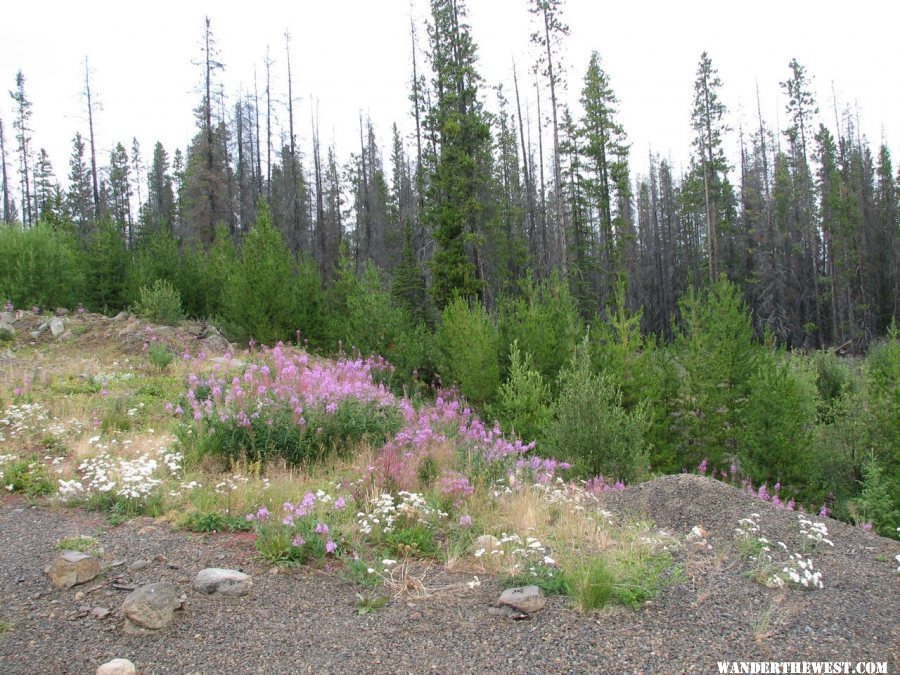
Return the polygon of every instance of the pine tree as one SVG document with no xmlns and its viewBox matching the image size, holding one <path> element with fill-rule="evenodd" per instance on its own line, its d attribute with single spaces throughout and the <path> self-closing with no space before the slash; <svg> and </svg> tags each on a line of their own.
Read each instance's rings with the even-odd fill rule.
<svg viewBox="0 0 900 675">
<path fill-rule="evenodd" d="M 719 272 L 719 232 L 724 209 L 722 187 L 728 168 L 723 149 L 723 135 L 729 130 L 724 121 L 727 110 L 719 97 L 722 82 L 707 53 L 702 52 L 695 82 L 692 124 L 695 134 L 693 144 L 697 153 L 695 158 L 698 162 L 702 177 L 706 227 L 706 236 L 709 260 L 709 278 L 712 283 L 717 279 Z"/>
<path fill-rule="evenodd" d="M 148 176 L 148 199 L 142 210 L 142 231 L 149 233 L 164 231 L 172 234 L 175 220 L 175 192 L 173 178 L 170 172 L 168 156 L 162 144 L 158 141 L 154 147 L 153 155 Z"/>
<path fill-rule="evenodd" d="M 483 289 L 483 272 L 480 237 L 484 219 L 483 204 L 479 198 L 490 179 L 490 129 L 478 95 L 481 79 L 476 69 L 476 48 L 465 20 L 465 5 L 460 0 L 431 0 L 432 22 L 429 26 L 430 58 L 434 73 L 433 88 L 436 98 L 426 118 L 426 127 L 436 136 L 438 146 L 436 161 L 429 185 L 429 197 L 425 218 L 431 228 L 437 246 L 432 262 L 432 294 L 438 309 L 443 308 L 456 293 L 469 297 L 479 297 Z"/>
<path fill-rule="evenodd" d="M 801 289 L 811 289 L 811 292 L 802 292 L 800 297 L 802 313 L 797 319 L 803 322 L 802 329 L 809 339 L 814 339 L 820 346 L 824 345 L 819 295 L 819 240 L 815 222 L 815 209 L 812 177 L 808 160 L 808 137 L 812 132 L 811 126 L 813 116 L 818 112 L 805 69 L 794 58 L 789 64 L 791 77 L 780 84 L 789 98 L 786 108 L 791 123 L 785 132 L 790 145 L 790 156 L 793 179 L 796 183 L 793 218 L 798 237 L 802 241 L 801 278 Z"/>
<path fill-rule="evenodd" d="M 50 160 L 45 148 L 40 148 L 34 168 L 35 213 L 38 222 L 55 222 L 57 218 L 57 195 L 58 189 Z"/>
<path fill-rule="evenodd" d="M 32 104 L 25 94 L 25 77 L 20 69 L 16 75 L 16 89 L 9 92 L 15 104 L 16 114 L 13 124 L 18 144 L 19 164 L 19 170 L 21 181 L 22 203 L 22 224 L 27 227 L 33 224 L 37 215 L 33 207 L 31 156 L 31 132 L 30 121 L 32 113 Z"/>
<path fill-rule="evenodd" d="M 90 173 L 85 161 L 86 146 L 80 133 L 76 132 L 73 141 L 73 147 L 69 163 L 69 187 L 66 197 L 67 213 L 82 241 L 86 240 L 95 221 L 94 216 Z"/>
<path fill-rule="evenodd" d="M 2 203 L 3 209 L 2 216 L 3 222 L 8 224 L 12 222 L 11 206 L 8 175 L 7 171 L 6 142 L 2 117 L 0 117 L 0 167 L 2 167 L 2 171 L 0 171 L 0 180 L 2 180 Z"/>
<path fill-rule="evenodd" d="M 122 229 L 126 246 L 132 245 L 134 240 L 133 222 L 131 208 L 132 191 L 130 177 L 129 160 L 127 152 L 123 144 L 119 142 L 111 152 L 108 179 L 108 199 L 106 203 L 109 216 L 113 222 Z"/>
<path fill-rule="evenodd" d="M 597 262 L 603 276 L 599 289 L 601 307 L 611 298 L 617 277 L 625 271 L 624 246 L 624 231 L 630 220 L 630 191 L 627 166 L 628 148 L 624 129 L 616 119 L 618 101 L 612 89 L 607 75 L 601 66 L 599 55 L 596 51 L 592 53 L 585 79 L 581 100 L 584 110 L 580 133 L 583 153 L 592 169 L 592 176 L 585 181 L 599 226 L 599 258 Z"/>
</svg>

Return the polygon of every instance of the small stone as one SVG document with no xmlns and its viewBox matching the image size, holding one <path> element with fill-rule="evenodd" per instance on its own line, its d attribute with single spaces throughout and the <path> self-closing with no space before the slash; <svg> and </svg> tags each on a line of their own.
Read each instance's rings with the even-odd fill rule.
<svg viewBox="0 0 900 675">
<path fill-rule="evenodd" d="M 65 308 L 59 307 L 55 308 L 55 313 L 57 317 L 63 317 L 68 315 L 69 314 L 69 310 Z"/>
<path fill-rule="evenodd" d="M 126 598 L 122 606 L 122 610 L 125 616 L 134 624 L 141 627 L 156 630 L 162 628 L 172 620 L 175 610 L 181 608 L 182 602 L 177 595 L 177 589 L 173 584 L 166 582 L 158 582 L 141 587 L 131 592 Z"/>
<path fill-rule="evenodd" d="M 13 312 L 3 311 L 0 314 L 0 323 L 4 323 L 9 324 L 13 323 L 15 320 L 15 315 Z"/>
<path fill-rule="evenodd" d="M 80 601 L 84 599 L 85 595 L 86 594 L 82 591 L 78 591 L 75 595 L 75 599 L 76 601 Z"/>
<path fill-rule="evenodd" d="M 87 554 L 75 551 L 63 551 L 59 558 L 54 561 L 48 572 L 54 584 L 63 588 L 68 588 L 89 581 L 99 575 L 101 571 L 99 560 Z"/>
<path fill-rule="evenodd" d="M 50 323 L 50 330 L 53 336 L 57 338 L 65 332 L 65 325 L 63 320 L 58 317 L 54 317 Z"/>
<path fill-rule="evenodd" d="M 136 675 L 136 666 L 129 660 L 121 658 L 116 658 L 98 667 L 95 675 Z"/>
<path fill-rule="evenodd" d="M 11 338 L 14 337 L 16 332 L 10 322 L 0 321 L 0 334 L 5 334 Z"/>
<path fill-rule="evenodd" d="M 30 333 L 30 337 L 35 340 L 39 339 L 42 332 L 38 331 L 31 331 Z"/>
<path fill-rule="evenodd" d="M 140 559 L 135 561 L 128 566 L 128 569 L 132 571 L 139 571 L 144 569 L 148 567 L 151 563 L 151 561 L 144 559 Z"/>
<path fill-rule="evenodd" d="M 72 333 L 72 332 L 67 330 L 58 336 L 57 341 L 61 342 L 65 341 L 71 338 L 73 334 Z"/>
<path fill-rule="evenodd" d="M 535 585 L 520 587 L 506 589 L 501 595 L 498 601 L 498 605 L 504 605 L 512 607 L 520 611 L 528 613 L 532 613 L 543 609 L 546 604 L 546 599 L 541 589 Z"/>
<path fill-rule="evenodd" d="M 246 595 L 250 592 L 253 584 L 251 576 L 236 570 L 217 568 L 208 568 L 200 571 L 196 576 L 192 587 L 199 592 L 209 594 L 217 594 L 230 597 L 238 597 Z"/>
<path fill-rule="evenodd" d="M 115 321 L 123 321 L 128 319 L 129 315 L 129 313 L 125 311 L 120 311 L 114 318 Z"/>
<path fill-rule="evenodd" d="M 38 333 L 43 333 L 47 331 L 50 327 L 48 323 L 44 322 L 39 325 L 37 329 Z"/>
<path fill-rule="evenodd" d="M 95 607 L 90 610 L 90 615 L 97 619 L 103 619 L 107 617 L 111 613 L 110 609 L 103 607 Z"/>
</svg>

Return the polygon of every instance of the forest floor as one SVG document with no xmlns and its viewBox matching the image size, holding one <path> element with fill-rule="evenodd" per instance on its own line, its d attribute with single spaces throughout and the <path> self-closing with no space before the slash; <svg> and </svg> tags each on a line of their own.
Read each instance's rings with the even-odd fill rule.
<svg viewBox="0 0 900 675">
<path fill-rule="evenodd" d="M 653 536 L 672 541 L 671 553 L 679 573 L 663 591 L 637 608 L 614 607 L 587 613 L 576 610 L 565 596 L 548 596 L 546 607 L 518 621 L 489 611 L 501 591 L 497 578 L 485 573 L 472 585 L 472 566 L 417 563 L 407 571 L 415 583 L 391 592 L 386 606 L 370 613 L 359 612 L 358 587 L 346 578 L 338 560 L 320 567 L 276 568 L 258 558 L 253 534 L 194 533 L 174 528 L 170 518 L 137 517 L 113 525 L 104 514 L 66 506 L 51 498 L 5 494 L 0 503 L 0 673 L 94 673 L 99 665 L 116 657 L 132 660 L 139 673 L 336 673 L 641 672 L 645 673 L 716 672 L 718 661 L 811 661 L 887 663 L 888 673 L 900 666 L 900 544 L 827 518 L 828 541 L 809 548 L 796 513 L 780 509 L 731 486 L 700 476 L 686 474 L 664 477 L 600 496 L 600 504 L 614 519 L 647 521 Z M 30 386 L 62 368 L 71 375 L 51 380 L 64 397 L 83 369 L 101 374 L 142 358 L 138 324 L 86 315 L 65 320 L 70 334 L 61 340 L 46 331 L 28 340 L 37 327 L 17 322 L 17 338 L 3 358 L 3 386 Z M 755 533 L 812 559 L 824 588 L 770 587 L 758 581 L 767 571 L 749 559 L 734 531 L 748 517 L 760 528 Z M 158 581 L 172 582 L 188 599 L 169 624 L 157 631 L 136 630 L 119 610 L 130 589 Z M 59 554 L 58 541 L 81 536 L 95 538 L 104 573 L 85 584 L 62 590 L 53 585 L 45 571 Z M 253 576 L 252 592 L 242 598 L 223 598 L 195 593 L 190 585 L 197 572 L 208 567 L 239 569 Z M 67 453 L 55 467 L 66 467 L 88 451 L 90 430 L 72 432 Z M 201 327 L 189 324 L 176 331 L 156 330 L 173 346 L 200 339 Z M 140 433 L 163 428 L 149 412 Z M 74 400 L 66 411 L 75 417 L 90 410 Z M 18 381 L 25 372 L 31 384 Z"/>
</svg>

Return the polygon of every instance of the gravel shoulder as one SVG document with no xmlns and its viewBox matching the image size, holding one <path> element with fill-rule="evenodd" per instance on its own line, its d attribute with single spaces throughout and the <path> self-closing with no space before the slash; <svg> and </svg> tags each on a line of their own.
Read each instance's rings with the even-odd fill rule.
<svg viewBox="0 0 900 675">
<path fill-rule="evenodd" d="M 603 506 L 620 518 L 644 518 L 681 540 L 696 525 L 705 528 L 709 546 L 686 546 L 674 554 L 682 570 L 680 581 L 638 610 L 616 608 L 593 614 L 577 613 L 564 598 L 551 597 L 545 609 L 522 622 L 489 615 L 488 608 L 500 594 L 498 585 L 481 575 L 482 585 L 470 590 L 471 575 L 431 568 L 424 580 L 429 597 L 399 596 L 377 613 L 360 616 L 356 609 L 356 587 L 342 579 L 338 571 L 298 569 L 277 573 L 255 559 L 252 542 L 244 535 L 203 535 L 177 531 L 149 519 L 137 519 L 113 528 L 95 513 L 33 505 L 14 497 L 0 503 L 0 616 L 9 628 L 0 634 L 0 673 L 94 673 L 98 665 L 115 657 L 132 659 L 140 673 L 277 673 L 698 672 L 716 672 L 716 660 L 887 661 L 890 673 L 900 664 L 900 576 L 896 573 L 899 544 L 828 519 L 833 547 L 818 548 L 811 556 L 823 574 L 824 590 L 769 590 L 744 576 L 747 566 L 733 548 L 736 520 L 758 512 L 765 536 L 799 546 L 795 514 L 779 510 L 736 489 L 699 476 L 669 476 L 605 496 Z M 156 633 L 128 629 L 119 609 L 127 593 L 112 586 L 170 581 L 189 599 L 171 624 Z M 96 535 L 104 549 L 105 576 L 67 591 L 53 587 L 44 571 L 56 556 L 55 542 L 74 535 Z M 191 591 L 193 575 L 207 566 L 240 569 L 254 576 L 253 591 L 244 598 L 207 597 Z M 112 610 L 106 619 L 80 615 L 93 606 Z M 141 570 L 128 569 L 135 560 L 151 561 Z"/>
</svg>

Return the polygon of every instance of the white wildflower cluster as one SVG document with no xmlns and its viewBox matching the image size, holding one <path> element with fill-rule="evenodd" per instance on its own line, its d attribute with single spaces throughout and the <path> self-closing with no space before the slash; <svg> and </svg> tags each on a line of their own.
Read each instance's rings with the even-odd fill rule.
<svg viewBox="0 0 900 675">
<path fill-rule="evenodd" d="M 49 417 L 47 410 L 41 404 L 35 403 L 17 405 L 10 405 L 0 415 L 0 442 L 42 430 Z"/>
<path fill-rule="evenodd" d="M 0 457 L 0 482 L 2 482 L 4 476 L 3 465 L 11 461 L 18 459 L 18 456 L 13 454 L 2 454 Z M 7 490 L 11 491 L 11 486 L 6 486 Z"/>
<path fill-rule="evenodd" d="M 783 585 L 783 579 L 786 577 L 791 582 L 802 586 L 806 588 L 823 588 L 823 584 L 821 580 L 821 572 L 814 569 L 813 563 L 809 558 L 805 558 L 800 554 L 792 554 L 789 561 L 782 569 L 782 576 L 774 577 L 779 579 L 782 583 L 776 585 Z"/>
<path fill-rule="evenodd" d="M 431 525 L 429 521 L 438 518 L 446 518 L 448 514 L 433 508 L 428 505 L 423 495 L 406 491 L 399 491 L 396 496 L 384 492 L 370 500 L 371 510 L 367 513 L 361 512 L 357 513 L 357 520 L 361 533 L 370 534 L 377 528 L 383 533 L 393 532 L 399 523 Z"/>
<path fill-rule="evenodd" d="M 46 433 L 58 438 L 69 436 L 78 436 L 82 434 L 85 428 L 85 423 L 81 420 L 74 418 L 66 421 L 55 421 L 47 425 L 45 428 Z"/>
<path fill-rule="evenodd" d="M 215 489 L 216 494 L 224 494 L 235 491 L 242 485 L 248 484 L 250 478 L 237 473 L 229 477 L 228 477 L 216 484 Z"/>
<path fill-rule="evenodd" d="M 485 555 L 492 556 L 505 556 L 510 563 L 511 568 L 514 573 L 526 571 L 533 576 L 539 576 L 537 566 L 554 567 L 557 563 L 551 556 L 550 550 L 536 538 L 528 536 L 524 539 L 516 533 L 510 534 L 504 532 L 489 552 L 486 548 L 479 548 L 474 553 L 475 558 L 480 558 Z"/>
<path fill-rule="evenodd" d="M 812 541 L 816 544 L 823 543 L 833 547 L 833 542 L 827 538 L 829 534 L 826 525 L 821 522 L 814 522 L 807 518 L 801 512 L 798 516 L 800 531 L 801 535 Z"/>
<path fill-rule="evenodd" d="M 760 534 L 759 514 L 755 513 L 749 517 L 738 521 L 739 527 L 735 529 L 738 537 L 750 543 L 755 552 L 750 556 L 756 561 L 756 569 L 753 574 L 754 578 L 770 588 L 781 588 L 790 583 L 810 589 L 823 588 L 822 573 L 815 569 L 813 561 L 799 553 L 790 553 L 787 545 L 780 541 L 772 541 Z M 798 514 L 800 531 L 804 537 L 817 543 L 822 542 L 834 546 L 828 538 L 827 527 L 822 523 L 815 522 L 800 514 Z"/>
<path fill-rule="evenodd" d="M 58 481 L 59 498 L 64 501 L 93 494 L 112 494 L 126 499 L 145 500 L 163 483 L 164 478 L 160 474 L 164 467 L 170 476 L 175 477 L 180 473 L 183 458 L 181 453 L 169 451 L 167 447 L 161 446 L 149 453 L 142 454 L 132 459 L 113 456 L 106 445 L 99 445 L 101 452 L 94 457 L 83 460 L 77 469 L 81 479 L 63 480 Z M 96 437 L 89 440 L 93 444 L 97 443 Z"/>
</svg>

